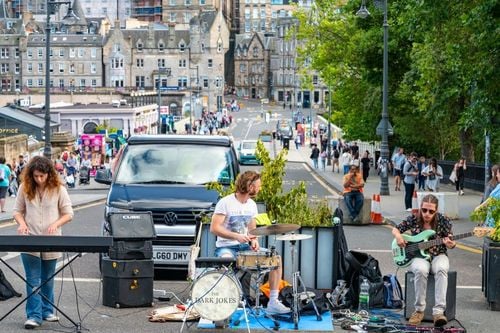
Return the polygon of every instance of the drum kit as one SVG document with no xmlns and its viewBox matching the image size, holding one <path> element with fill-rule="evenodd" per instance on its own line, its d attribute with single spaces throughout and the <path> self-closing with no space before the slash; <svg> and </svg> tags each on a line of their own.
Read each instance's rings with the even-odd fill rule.
<svg viewBox="0 0 500 333">
<path fill-rule="evenodd" d="M 256 275 L 255 282 L 250 286 L 255 293 L 255 306 L 251 307 L 251 313 L 257 316 L 263 315 L 273 321 L 277 330 L 280 323 L 272 316 L 266 313 L 260 304 L 260 288 L 267 273 L 279 268 L 280 260 L 276 253 L 274 245 L 270 250 L 254 251 L 240 251 L 235 259 L 231 258 L 198 258 L 195 262 L 203 262 L 205 268 L 207 262 L 212 262 L 212 267 L 206 270 L 194 281 L 191 291 L 191 306 L 203 318 L 214 322 L 217 327 L 227 327 L 230 318 L 240 305 L 243 307 L 243 315 L 248 326 L 248 320 L 245 296 L 240 282 L 235 273 L 238 270 Z M 274 224 L 250 230 L 249 234 L 256 236 L 275 236 L 276 241 L 290 241 L 291 259 L 292 267 L 295 267 L 295 250 L 296 242 L 312 238 L 312 235 L 292 233 L 301 227 L 297 224 Z M 306 292 L 306 288 L 298 270 L 293 275 L 293 304 L 290 318 L 294 323 L 295 329 L 298 329 L 299 315 L 299 303 L 305 295 L 315 308 L 318 320 L 322 319 L 310 294 Z M 303 293 L 298 293 L 299 281 L 303 288 Z M 235 326 L 239 324 L 241 317 L 234 321 Z"/>
</svg>

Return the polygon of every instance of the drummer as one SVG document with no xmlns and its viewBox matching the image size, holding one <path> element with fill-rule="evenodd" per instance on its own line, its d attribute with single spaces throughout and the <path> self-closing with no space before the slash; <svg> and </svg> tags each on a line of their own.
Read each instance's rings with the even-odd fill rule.
<svg viewBox="0 0 500 333">
<path fill-rule="evenodd" d="M 210 231 L 217 236 L 215 255 L 218 257 L 231 257 L 236 258 L 239 251 L 259 251 L 259 244 L 257 238 L 248 232 L 256 228 L 256 217 L 258 213 L 257 206 L 252 198 L 256 197 L 261 187 L 261 183 L 260 174 L 254 171 L 246 171 L 237 177 L 235 185 L 235 193 L 224 197 L 218 201 L 212 219 Z M 283 314 L 291 312 L 290 308 L 283 305 L 278 299 L 279 291 L 278 287 L 282 276 L 282 269 L 281 258 L 279 258 L 280 266 L 278 269 L 272 270 L 269 274 L 270 296 L 267 308 L 267 312 L 271 314 Z"/>
</svg>

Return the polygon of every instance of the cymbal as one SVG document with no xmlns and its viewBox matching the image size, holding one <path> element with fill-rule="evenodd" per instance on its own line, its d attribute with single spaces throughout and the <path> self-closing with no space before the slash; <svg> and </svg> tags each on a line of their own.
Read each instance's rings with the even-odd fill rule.
<svg viewBox="0 0 500 333">
<path fill-rule="evenodd" d="M 312 235 L 306 234 L 297 234 L 291 233 L 293 234 L 288 234 L 280 235 L 276 237 L 276 240 L 285 241 L 294 241 L 303 240 L 307 239 L 312 238 Z"/>
<path fill-rule="evenodd" d="M 258 236 L 265 235 L 273 235 L 282 234 L 300 229 L 300 226 L 295 224 L 275 224 L 273 225 L 265 226 L 254 229 L 249 232 L 252 235 Z"/>
</svg>

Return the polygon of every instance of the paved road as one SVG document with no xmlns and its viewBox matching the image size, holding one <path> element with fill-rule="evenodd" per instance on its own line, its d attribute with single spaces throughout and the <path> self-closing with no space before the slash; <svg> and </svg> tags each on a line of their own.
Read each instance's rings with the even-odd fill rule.
<svg viewBox="0 0 500 333">
<path fill-rule="evenodd" d="M 181 325 L 177 323 L 160 324 L 146 322 L 146 315 L 151 310 L 147 308 L 129 309 L 114 309 L 103 307 L 99 301 L 100 289 L 99 277 L 96 267 L 96 255 L 84 255 L 75 266 L 75 275 L 78 279 L 78 296 L 75 295 L 74 290 L 69 281 L 62 286 L 64 298 L 61 304 L 73 313 L 77 313 L 73 297 L 77 297 L 85 327 L 95 332 L 180 332 Z M 451 261 L 464 266 L 456 266 L 460 286 L 457 290 L 457 317 L 467 328 L 469 332 L 495 332 L 500 318 L 500 313 L 489 311 L 484 297 L 480 289 L 480 240 L 469 239 L 462 241 L 463 247 L 451 253 Z M 379 259 L 383 273 L 391 272 L 393 268 L 390 257 L 387 253 L 387 245 L 391 238 L 389 228 L 378 225 L 369 225 L 365 226 L 346 226 L 345 230 L 350 249 L 358 249 L 370 253 Z M 86 205 L 103 201 L 106 195 L 106 187 L 93 182 L 90 186 L 70 190 L 70 195 L 75 206 L 79 206 L 79 221 L 83 224 L 90 219 L 97 221 L 102 213 L 102 203 L 86 209 Z M 308 148 L 304 147 L 297 151 L 293 147 L 288 156 L 290 162 L 295 162 L 287 167 L 287 172 L 306 179 L 301 170 L 307 170 L 313 178 L 322 182 L 329 188 L 328 192 L 340 189 L 341 177 L 329 171 L 313 170 L 310 165 Z M 382 197 L 382 212 L 385 218 L 396 222 L 407 214 L 404 210 L 402 192 L 396 192 L 387 197 Z M 455 230 L 469 230 L 472 225 L 468 218 L 468 213 L 479 201 L 480 193 L 468 191 L 460 200 L 460 219 L 454 221 Z M 186 296 L 188 285 L 180 276 L 165 280 L 155 280 L 155 288 Z M 23 320 L 22 311 L 18 309 L 14 318 L 10 317 L 1 325 L 1 332 L 19 332 L 24 331 L 20 326 Z M 375 175 L 371 175 L 366 186 L 366 196 L 378 192 L 379 182 Z M 9 212 L 0 218 L 3 223 L 0 229 L 2 234 L 15 232 L 15 226 L 9 224 Z M 253 113 L 251 103 L 246 102 L 248 109 L 246 114 L 242 111 L 242 118 L 258 120 L 255 113 L 260 107 L 257 103 Z M 46 324 L 46 328 L 54 330 L 71 331 L 71 327 L 62 327 L 57 324 Z M 15 301 L 0 302 L 0 316 Z M 7 198 L 7 210 L 11 209 L 14 198 Z M 91 230 L 98 234 L 98 225 L 94 223 Z M 22 284 L 18 281 L 15 286 L 22 291 Z M 398 275 L 404 285 L 401 271 Z M 192 329 L 188 331 L 208 332 Z M 336 327 L 335 331 L 343 331 Z M 450 189 L 444 186 L 444 190 Z"/>
</svg>

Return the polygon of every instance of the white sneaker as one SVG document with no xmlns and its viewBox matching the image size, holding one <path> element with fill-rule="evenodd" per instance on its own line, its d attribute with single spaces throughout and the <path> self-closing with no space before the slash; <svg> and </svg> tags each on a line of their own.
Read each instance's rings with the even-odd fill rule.
<svg viewBox="0 0 500 333">
<path fill-rule="evenodd" d="M 279 301 L 273 301 L 268 303 L 266 311 L 271 314 L 283 314 L 290 313 L 291 311 L 291 309 L 285 306 Z"/>
<path fill-rule="evenodd" d="M 59 321 L 59 317 L 54 314 L 51 314 L 49 315 L 45 318 L 44 319 L 45 321 L 50 322 L 57 322 Z"/>
<path fill-rule="evenodd" d="M 25 329 L 34 329 L 41 326 L 40 325 L 40 324 L 34 320 L 32 319 L 28 319 L 24 324 Z"/>
<path fill-rule="evenodd" d="M 411 212 L 412 210 L 412 208 L 410 208 L 406 209 L 407 212 Z"/>
</svg>

